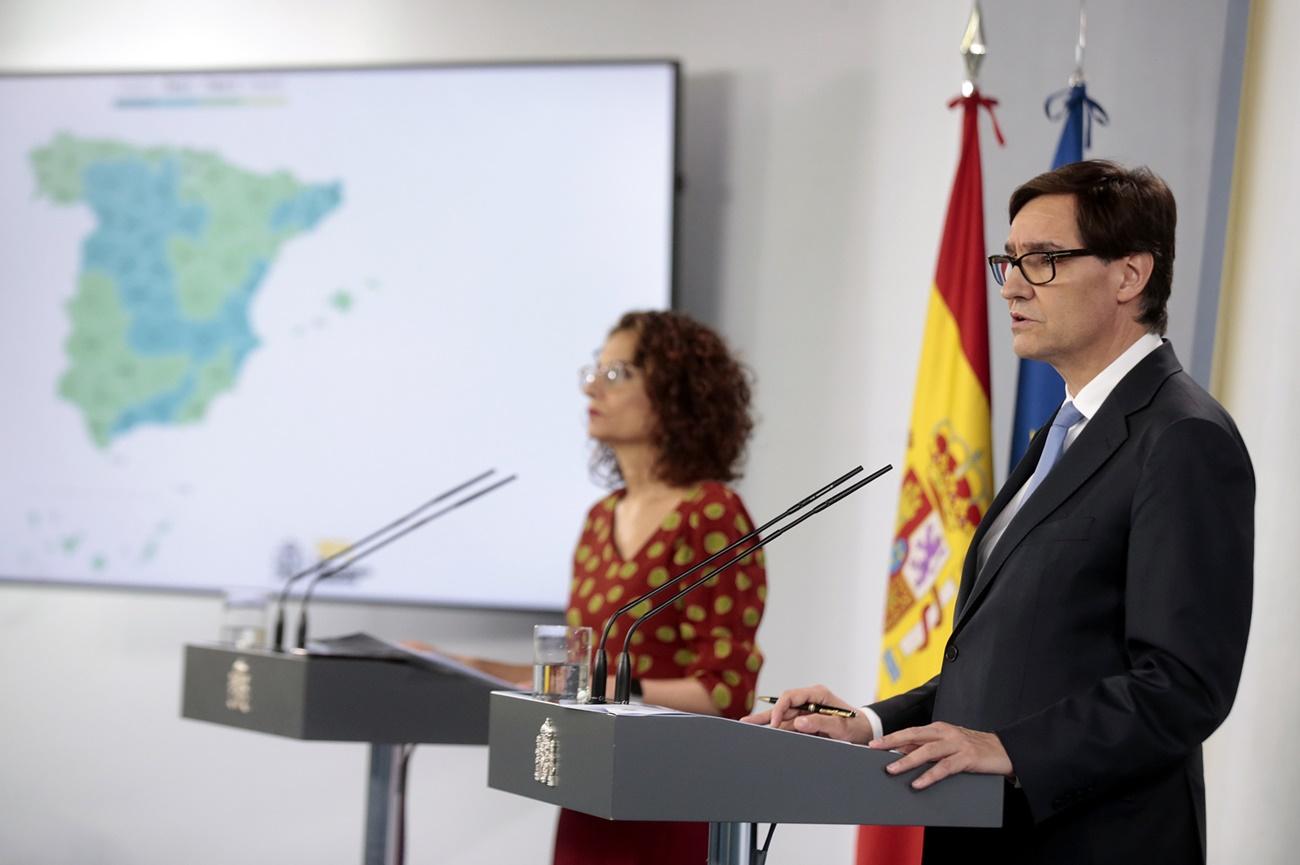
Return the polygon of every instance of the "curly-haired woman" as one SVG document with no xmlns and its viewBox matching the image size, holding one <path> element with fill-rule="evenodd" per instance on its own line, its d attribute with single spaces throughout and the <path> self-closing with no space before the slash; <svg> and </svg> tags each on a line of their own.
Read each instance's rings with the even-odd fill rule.
<svg viewBox="0 0 1300 865">
<path fill-rule="evenodd" d="M 588 399 L 588 432 L 595 443 L 592 471 L 615 489 L 587 512 L 574 558 L 566 620 L 600 631 L 613 610 L 680 575 L 691 566 L 750 532 L 753 523 L 740 498 L 726 483 L 735 479 L 753 425 L 749 414 L 750 390 L 745 371 L 715 332 L 678 312 L 629 312 L 612 328 L 594 364 L 581 370 L 581 386 Z M 763 660 L 754 638 L 767 600 L 763 552 L 757 550 L 663 612 L 634 634 L 631 651 L 635 685 L 646 702 L 685 711 L 740 717 L 752 710 L 757 676 Z M 563 809 L 557 828 L 554 865 L 632 865 L 705 861 L 707 857 L 708 824 L 610 821 Z M 532 667 L 477 659 L 462 659 L 501 678 L 522 683 L 530 679 Z M 650 607 L 645 603 L 611 627 L 611 645 L 621 645 L 630 621 Z"/>
<path fill-rule="evenodd" d="M 735 479 L 753 425 L 749 413 L 750 390 L 745 373 L 716 332 L 675 312 L 635 312 L 624 315 L 609 334 L 595 364 L 582 371 L 582 387 L 589 400 L 588 432 L 596 444 L 593 468 L 618 488 L 589 509 L 577 548 L 567 614 L 569 624 L 602 628 L 609 612 L 660 585 L 752 530 L 752 521 L 739 496 L 725 484 Z M 659 615 L 634 634 L 631 656 L 635 678 L 646 702 L 687 711 L 739 717 L 750 711 L 762 658 L 754 638 L 767 599 L 763 553 L 759 550 Z M 701 862 L 707 858 L 707 823 L 612 822 L 565 810 L 557 827 L 555 864 Z M 611 642 L 626 634 L 627 617 L 612 627 Z"/>
</svg>

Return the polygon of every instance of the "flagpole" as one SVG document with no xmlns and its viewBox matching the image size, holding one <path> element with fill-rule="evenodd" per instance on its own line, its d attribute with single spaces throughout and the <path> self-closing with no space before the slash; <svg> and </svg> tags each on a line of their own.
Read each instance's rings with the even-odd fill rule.
<svg viewBox="0 0 1300 865">
<path fill-rule="evenodd" d="M 939 672 L 955 609 L 963 561 L 977 525 L 993 500 L 993 478 L 987 300 L 979 113 L 997 105 L 979 91 L 979 68 L 987 52 L 979 0 L 974 1 L 959 46 L 966 70 L 960 96 L 948 104 L 961 113 L 961 144 L 927 309 L 917 373 L 886 596 L 877 694 L 883 699 L 922 684 Z M 924 833 L 920 826 L 864 826 L 859 829 L 855 861 L 860 865 L 920 865 Z M 999 141 L 1001 136 L 993 117 L 993 127 Z"/>
<path fill-rule="evenodd" d="M 1054 101 L 1063 97 L 1062 114 L 1064 121 L 1057 149 L 1051 164 L 1053 169 L 1084 159 L 1089 146 L 1091 125 L 1094 121 L 1104 125 L 1108 119 L 1100 105 L 1088 98 L 1084 70 L 1087 22 L 1085 0 L 1080 0 L 1078 37 L 1075 49 L 1075 67 L 1070 75 L 1067 90 L 1048 96 L 1044 111 L 1051 120 L 1059 119 L 1051 113 Z M 1014 467 L 1027 450 L 1034 431 L 1048 419 L 1064 397 L 1064 384 L 1060 377 L 1050 366 L 1038 361 L 1023 359 L 1019 362 L 1012 422 L 1011 454 L 1010 467 Z"/>
<path fill-rule="evenodd" d="M 987 51 L 987 44 L 985 40 L 982 25 L 982 11 L 978 0 L 973 0 L 970 15 L 960 45 L 960 53 L 964 61 L 966 76 L 961 88 L 961 96 L 968 97 L 978 88 L 978 75 L 980 66 Z"/>
<path fill-rule="evenodd" d="M 1084 83 L 1084 60 L 1086 45 L 1086 0 L 1080 0 L 1079 7 L 1079 21 L 1078 38 L 1075 51 L 1076 66 L 1068 81 L 1069 87 L 1074 87 Z"/>
</svg>

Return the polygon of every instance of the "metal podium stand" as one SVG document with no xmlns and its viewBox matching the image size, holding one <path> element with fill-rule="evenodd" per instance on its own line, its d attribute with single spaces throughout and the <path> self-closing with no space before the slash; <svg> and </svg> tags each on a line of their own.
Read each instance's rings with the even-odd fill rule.
<svg viewBox="0 0 1300 865">
<path fill-rule="evenodd" d="M 240 650 L 218 645 L 186 645 L 185 654 L 182 717 L 301 740 L 370 742 L 364 865 L 393 865 L 400 846 L 398 819 L 404 783 L 400 773 L 403 748 L 410 744 L 487 744 L 490 685 L 468 676 L 440 671 L 393 658 L 388 659 L 278 653 L 267 650 Z"/>
<path fill-rule="evenodd" d="M 882 771 L 896 757 L 861 746 L 702 715 L 624 713 L 617 707 L 562 705 L 508 692 L 493 692 L 489 728 L 489 787 L 613 820 L 697 821 L 710 823 L 710 864 L 747 865 L 753 848 L 750 823 L 925 825 L 993 827 L 1001 824 L 1004 779 L 995 776 L 957 775 L 921 792 L 908 785 L 924 768 L 896 777 Z"/>
</svg>

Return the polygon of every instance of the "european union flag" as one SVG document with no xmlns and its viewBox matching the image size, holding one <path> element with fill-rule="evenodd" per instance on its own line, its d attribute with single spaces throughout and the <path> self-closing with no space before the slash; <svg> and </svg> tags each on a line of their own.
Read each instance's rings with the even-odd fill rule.
<svg viewBox="0 0 1300 865">
<path fill-rule="evenodd" d="M 1014 468 L 1027 449 L 1033 434 L 1052 414 L 1064 399 L 1064 383 L 1060 376 L 1046 363 L 1022 359 L 1020 363 L 1013 420 L 1010 468 Z M 1053 169 L 1082 160 L 1085 148 L 1090 145 L 1091 125 L 1094 119 L 1104 125 L 1109 121 L 1103 108 L 1087 97 L 1086 85 L 1081 82 L 1049 96 L 1045 104 L 1045 113 L 1054 120 L 1062 114 L 1054 114 L 1054 106 L 1062 106 L 1065 122 L 1052 165 Z"/>
</svg>

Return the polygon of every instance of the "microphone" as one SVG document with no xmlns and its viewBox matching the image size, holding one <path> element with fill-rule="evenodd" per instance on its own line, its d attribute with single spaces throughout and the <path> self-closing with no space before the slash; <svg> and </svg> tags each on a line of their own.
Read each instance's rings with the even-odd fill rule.
<svg viewBox="0 0 1300 865">
<path fill-rule="evenodd" d="M 448 513 L 455 510 L 516 480 L 518 476 L 513 474 L 452 503 L 426 516 L 364 550 L 358 552 L 343 563 L 320 573 L 309 582 L 301 602 L 294 650 L 305 650 L 307 639 L 308 624 L 307 609 L 315 589 L 321 582 L 343 572 L 354 564 L 403 537 Z"/>
<path fill-rule="evenodd" d="M 692 574 L 758 535 L 774 524 L 800 510 L 862 471 L 864 467 L 860 465 L 792 505 L 783 512 L 705 559 L 643 595 L 633 599 L 618 609 L 606 620 L 598 646 L 592 677 L 590 703 L 604 703 L 607 672 L 607 661 L 605 646 L 615 621 L 640 604 L 666 591 L 676 583 Z"/>
<path fill-rule="evenodd" d="M 642 623 L 661 612 L 684 596 L 754 552 L 762 548 L 805 520 L 821 512 L 875 480 L 892 469 L 892 465 L 886 465 L 828 499 L 777 530 L 770 536 L 761 540 L 751 548 L 737 555 L 707 575 L 687 586 L 634 621 L 629 628 L 620 657 L 616 674 L 614 702 L 628 704 L 631 679 L 630 647 L 634 633 Z"/>
<path fill-rule="evenodd" d="M 437 495 L 406 514 L 312 565 L 290 576 L 286 581 L 278 597 L 276 606 L 277 612 L 272 647 L 276 652 L 283 651 L 285 623 L 285 611 L 289 591 L 292 585 L 302 579 L 321 570 L 326 566 L 342 557 L 350 554 L 365 544 L 407 522 L 431 506 L 484 479 L 495 473 L 496 469 L 490 469 Z"/>
</svg>

